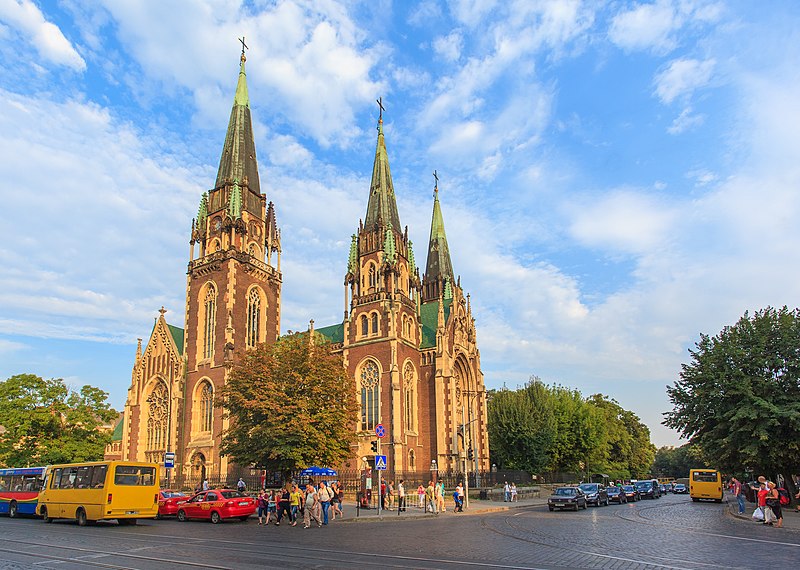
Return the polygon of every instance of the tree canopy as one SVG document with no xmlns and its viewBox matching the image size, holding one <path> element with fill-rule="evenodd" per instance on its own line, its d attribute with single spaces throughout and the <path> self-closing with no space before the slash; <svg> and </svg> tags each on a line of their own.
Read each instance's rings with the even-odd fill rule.
<svg viewBox="0 0 800 570">
<path fill-rule="evenodd" d="M 622 408 L 617 402 L 599 394 L 584 398 L 578 391 L 561 386 L 547 386 L 534 376 L 524 387 L 517 390 L 492 391 L 487 409 L 491 460 L 502 468 L 526 470 L 537 474 L 547 471 L 604 473 L 616 478 L 641 477 L 648 474 L 655 454 L 655 448 L 650 442 L 650 431 L 635 414 Z"/>
<path fill-rule="evenodd" d="M 691 361 L 683 365 L 679 381 L 666 389 L 674 408 L 665 414 L 664 424 L 677 430 L 693 444 L 698 445 L 713 466 L 730 473 L 782 473 L 791 486 L 791 473 L 800 469 L 800 310 L 776 309 L 767 307 L 750 316 L 746 311 L 735 325 L 726 327 L 714 337 L 702 334 L 694 349 L 690 349 Z"/>
<path fill-rule="evenodd" d="M 684 478 L 688 477 L 690 469 L 695 468 L 703 468 L 708 463 L 698 445 L 686 444 L 679 447 L 662 447 L 657 450 L 652 470 L 654 475 L 661 477 Z"/>
<path fill-rule="evenodd" d="M 347 374 L 340 356 L 331 353 L 330 344 L 317 335 L 312 343 L 308 334 L 293 334 L 279 338 L 273 345 L 262 344 L 247 353 L 232 366 L 228 381 L 222 392 L 223 405 L 230 420 L 230 428 L 223 434 L 222 451 L 241 464 L 253 464 L 262 468 L 286 473 L 313 465 L 337 467 L 349 459 L 354 440 L 357 408 L 354 379 Z"/>
<path fill-rule="evenodd" d="M 0 382 L 0 424 L 5 430 L 0 436 L 0 464 L 11 467 L 19 467 L 60 463 L 101 460 L 111 436 L 110 431 L 101 428 L 117 418 L 117 412 L 107 404 L 107 393 L 97 388 L 85 385 L 78 391 L 71 390 L 62 379 L 44 379 L 33 374 L 19 374 Z"/>
</svg>

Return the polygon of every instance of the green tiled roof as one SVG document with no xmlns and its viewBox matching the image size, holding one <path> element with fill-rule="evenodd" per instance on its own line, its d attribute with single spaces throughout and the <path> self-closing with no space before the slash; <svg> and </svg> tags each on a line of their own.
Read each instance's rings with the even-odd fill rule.
<svg viewBox="0 0 800 570">
<path fill-rule="evenodd" d="M 180 354 L 183 355 L 184 351 L 184 329 L 168 324 L 167 326 Z"/>
<path fill-rule="evenodd" d="M 111 441 L 122 441 L 123 437 L 124 423 L 124 416 L 117 424 L 112 434 Z"/>
<path fill-rule="evenodd" d="M 344 330 L 344 323 L 314 329 L 315 332 L 318 333 L 328 339 L 332 344 L 341 343 L 343 342 Z"/>
<path fill-rule="evenodd" d="M 422 340 L 420 346 L 421 349 L 432 348 L 436 346 L 436 331 L 438 323 L 438 300 L 430 301 L 421 305 Z M 452 303 L 452 299 L 444 299 L 444 314 L 446 323 L 449 316 Z"/>
</svg>

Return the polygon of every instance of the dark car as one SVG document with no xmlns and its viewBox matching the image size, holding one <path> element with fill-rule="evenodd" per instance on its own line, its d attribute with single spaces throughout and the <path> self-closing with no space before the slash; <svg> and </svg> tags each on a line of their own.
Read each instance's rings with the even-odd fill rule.
<svg viewBox="0 0 800 570">
<path fill-rule="evenodd" d="M 671 486 L 666 484 L 660 484 L 660 494 L 665 495 L 671 491 Z"/>
<path fill-rule="evenodd" d="M 576 487 L 558 487 L 548 499 L 548 507 L 551 512 L 557 508 L 560 509 L 568 508 L 576 511 L 580 508 L 587 509 L 586 496 L 580 488 Z"/>
<path fill-rule="evenodd" d="M 656 499 L 661 497 L 659 486 L 657 482 L 647 480 L 649 481 L 637 481 L 635 484 L 636 490 L 638 491 L 640 498 L 645 498 Z"/>
<path fill-rule="evenodd" d="M 688 488 L 683 484 L 675 484 L 673 492 L 676 494 L 688 494 Z"/>
<path fill-rule="evenodd" d="M 620 504 L 623 504 L 628 502 L 627 496 L 623 489 L 619 487 L 613 486 L 606 489 L 609 502 L 616 502 Z"/>
<path fill-rule="evenodd" d="M 636 501 L 640 500 L 640 496 L 635 486 L 631 485 L 626 485 L 622 487 L 628 501 L 636 502 Z"/>
<path fill-rule="evenodd" d="M 579 484 L 579 489 L 583 491 L 586 496 L 586 500 L 587 504 L 592 504 L 599 507 L 601 505 L 608 506 L 609 502 L 609 497 L 605 486 L 598 483 L 585 483 L 580 485 Z"/>
</svg>

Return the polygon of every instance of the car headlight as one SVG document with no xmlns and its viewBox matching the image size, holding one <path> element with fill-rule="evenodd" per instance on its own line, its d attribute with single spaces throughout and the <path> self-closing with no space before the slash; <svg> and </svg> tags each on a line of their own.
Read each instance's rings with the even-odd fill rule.
<svg viewBox="0 0 800 570">
<path fill-rule="evenodd" d="M 593 499 L 597 497 L 597 494 L 595 493 L 591 494 L 590 495 L 589 493 L 588 498 Z"/>
</svg>

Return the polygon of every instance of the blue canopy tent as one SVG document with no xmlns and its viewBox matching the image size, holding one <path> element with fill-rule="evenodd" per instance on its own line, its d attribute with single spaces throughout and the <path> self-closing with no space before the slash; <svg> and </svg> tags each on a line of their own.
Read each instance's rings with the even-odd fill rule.
<svg viewBox="0 0 800 570">
<path fill-rule="evenodd" d="M 330 468 L 314 466 L 311 466 L 301 471 L 300 476 L 338 476 L 336 470 Z"/>
</svg>

